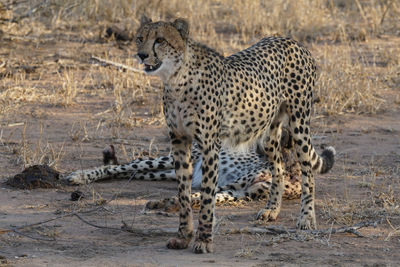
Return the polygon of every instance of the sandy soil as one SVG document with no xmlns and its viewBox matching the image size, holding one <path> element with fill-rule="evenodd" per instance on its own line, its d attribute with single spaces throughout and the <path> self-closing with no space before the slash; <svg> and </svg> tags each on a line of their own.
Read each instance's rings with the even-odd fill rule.
<svg viewBox="0 0 400 267">
<path fill-rule="evenodd" d="M 317 236 L 303 233 L 275 235 L 261 234 L 216 234 L 215 239 L 215 253 L 207 255 L 195 255 L 190 249 L 178 251 L 167 249 L 165 245 L 169 235 L 139 235 L 116 230 L 95 228 L 72 216 L 65 217 L 21 231 L 30 237 L 11 232 L 0 233 L 0 265 L 23 266 L 157 266 L 299 266 L 395 266 L 400 263 L 399 208 L 400 140 L 400 114 L 399 105 L 389 101 L 398 91 L 387 93 L 388 111 L 375 115 L 344 115 L 336 117 L 317 117 L 313 121 L 314 144 L 318 147 L 325 144 L 333 145 L 338 152 L 336 164 L 331 172 L 316 179 L 316 201 L 317 219 L 320 229 L 334 228 L 363 221 L 383 221 L 375 228 L 369 227 L 358 230 L 365 237 L 357 237 L 351 234 L 335 234 L 328 236 Z M 132 130 L 119 128 L 118 139 L 110 139 L 112 130 L 105 128 L 101 134 L 94 134 L 97 122 L 93 115 L 108 109 L 113 101 L 111 93 L 102 95 L 92 96 L 78 95 L 76 105 L 65 107 L 43 103 L 27 103 L 19 107 L 17 112 L 11 114 L 1 123 L 2 137 L 0 147 L 0 182 L 22 170 L 21 163 L 17 162 L 15 154 L 11 148 L 20 141 L 24 125 L 14 124 L 28 120 L 26 138 L 34 143 L 40 136 L 40 123 L 45 127 L 43 131 L 47 142 L 64 147 L 64 154 L 57 166 L 63 172 L 101 165 L 101 150 L 113 140 L 122 140 L 128 146 L 148 148 L 150 143 L 156 144 L 161 155 L 167 153 L 168 147 L 164 126 L 158 125 L 136 127 Z M 173 229 L 177 227 L 178 215 L 167 216 L 160 214 L 143 212 L 146 201 L 175 195 L 177 186 L 171 182 L 155 182 L 112 180 L 85 186 L 51 189 L 19 190 L 2 185 L 0 191 L 0 230 L 41 221 L 74 212 L 79 212 L 84 219 L 97 225 L 120 228 L 123 222 L 136 229 Z M 89 71 L 88 63 L 84 65 L 90 51 L 94 53 L 100 49 L 111 49 L 109 44 L 88 44 L 80 48 L 71 41 L 65 49 L 61 41 L 54 44 L 45 41 L 34 44 L 30 42 L 14 41 L 12 45 L 3 40 L 2 55 L 9 55 L 28 48 L 36 52 L 24 59 L 27 64 L 34 64 L 53 53 L 74 55 L 71 60 L 83 65 L 82 72 Z M 220 221 L 220 232 L 254 225 L 254 216 L 265 203 L 254 202 L 235 206 L 219 206 L 216 213 Z M 294 228 L 300 207 L 299 200 L 285 201 L 278 221 L 268 224 Z M 87 121 L 90 138 L 81 142 L 71 140 L 69 132 L 76 119 Z M 87 197 L 79 202 L 70 201 L 70 193 L 77 189 L 84 192 Z M 54 238 L 54 241 L 42 241 L 37 238 Z M 103 204 L 115 195 L 116 200 Z M 97 207 L 96 211 L 84 213 Z"/>
</svg>

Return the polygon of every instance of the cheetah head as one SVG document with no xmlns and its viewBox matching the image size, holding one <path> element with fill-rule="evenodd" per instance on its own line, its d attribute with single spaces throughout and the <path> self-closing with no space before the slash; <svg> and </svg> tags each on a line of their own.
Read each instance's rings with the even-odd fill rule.
<svg viewBox="0 0 400 267">
<path fill-rule="evenodd" d="M 143 16 L 141 20 L 141 24 L 136 34 L 137 55 L 136 55 L 140 63 L 144 64 L 145 68 L 144 69 L 147 74 L 158 76 L 165 82 L 179 67 L 184 57 L 189 30 L 189 26 L 186 20 L 179 18 L 172 22 L 153 22 L 147 17 Z"/>
</svg>

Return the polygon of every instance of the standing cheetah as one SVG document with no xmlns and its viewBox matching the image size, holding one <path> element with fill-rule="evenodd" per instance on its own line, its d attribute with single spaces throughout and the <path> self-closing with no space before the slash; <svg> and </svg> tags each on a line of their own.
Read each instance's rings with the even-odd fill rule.
<svg viewBox="0 0 400 267">
<path fill-rule="evenodd" d="M 143 65 L 146 73 L 160 77 L 164 84 L 163 97 L 163 107 L 171 141 L 177 179 L 179 180 L 178 191 L 180 207 L 178 237 L 169 239 L 167 248 L 178 249 L 187 248 L 193 236 L 193 220 L 190 196 L 191 192 L 192 168 L 190 153 L 193 140 L 197 143 L 202 154 L 201 204 L 197 231 L 194 246 L 194 253 L 212 253 L 214 213 L 219 153 L 221 146 L 232 148 L 255 145 L 264 153 L 272 164 L 273 177 L 269 198 L 265 208 L 258 213 L 258 219 L 267 221 L 275 220 L 280 211 L 283 189 L 283 175 L 282 156 L 280 142 L 282 125 L 286 125 L 294 139 L 296 153 L 301 165 L 302 179 L 301 212 L 296 226 L 301 229 L 316 229 L 314 202 L 314 180 L 311 163 L 316 153 L 311 143 L 310 130 L 310 120 L 316 69 L 314 60 L 308 50 L 292 39 L 276 37 L 265 38 L 252 46 L 226 58 L 213 50 L 192 40 L 189 36 L 189 25 L 185 19 L 177 19 L 172 22 L 153 22 L 146 17 L 142 17 L 140 26 L 136 34 L 137 56 Z"/>
</svg>

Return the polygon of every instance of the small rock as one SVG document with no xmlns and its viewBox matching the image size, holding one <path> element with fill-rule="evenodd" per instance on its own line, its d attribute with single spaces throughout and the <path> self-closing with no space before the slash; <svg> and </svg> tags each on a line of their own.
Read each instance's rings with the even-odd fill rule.
<svg viewBox="0 0 400 267">
<path fill-rule="evenodd" d="M 74 190 L 71 194 L 71 196 L 70 200 L 73 201 L 78 201 L 85 197 L 83 193 L 81 191 L 77 190 L 75 192 Z"/>
</svg>

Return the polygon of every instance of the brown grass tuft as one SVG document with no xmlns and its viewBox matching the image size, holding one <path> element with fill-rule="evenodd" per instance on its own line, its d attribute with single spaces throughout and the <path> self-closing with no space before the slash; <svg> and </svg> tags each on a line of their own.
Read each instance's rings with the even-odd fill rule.
<svg viewBox="0 0 400 267">
<path fill-rule="evenodd" d="M 9 1 L 0 6 L 0 37 L 5 42 L 0 51 L 4 56 L 0 61 L 0 111 L 1 125 L 22 121 L 21 116 L 31 116 L 36 119 L 56 118 L 57 114 L 48 114 L 46 107 L 63 108 L 69 111 L 91 105 L 99 99 L 107 102 L 90 115 L 78 120 L 65 131 L 73 143 L 80 143 L 89 139 L 103 138 L 104 133 L 113 140 L 121 138 L 121 131 L 147 125 L 163 125 L 161 97 L 162 85 L 158 79 L 107 66 L 93 65 L 90 58 L 94 56 L 128 65 L 137 65 L 131 56 L 135 54 L 135 46 L 129 42 L 121 42 L 104 35 L 106 27 L 116 26 L 133 34 L 138 26 L 140 15 L 145 14 L 156 20 L 162 19 L 169 20 L 179 17 L 186 17 L 190 23 L 191 36 L 227 55 L 247 47 L 266 35 L 276 35 L 291 36 L 305 43 L 316 57 L 320 75 L 316 87 L 316 97 L 320 99 L 315 112 L 326 115 L 339 115 L 345 113 L 365 113 L 372 114 L 383 110 L 392 103 L 399 103 L 400 99 L 394 90 L 400 85 L 399 74 L 400 51 L 396 42 L 398 38 L 400 7 L 397 1 L 380 1 L 368 0 L 346 1 L 307 0 L 291 1 L 284 0 L 256 1 L 223 0 L 219 1 L 203 0 L 196 1 L 182 0 L 161 1 L 157 0 L 144 1 L 124 0 L 90 0 L 86 1 L 68 0 L 57 0 L 47 1 L 34 0 L 30 1 Z M 42 145 L 32 149 L 46 153 L 52 149 Z M 30 160 L 33 156 L 24 156 L 24 165 L 37 160 Z M 391 90 L 394 97 L 390 99 L 384 98 L 384 93 Z"/>
</svg>

